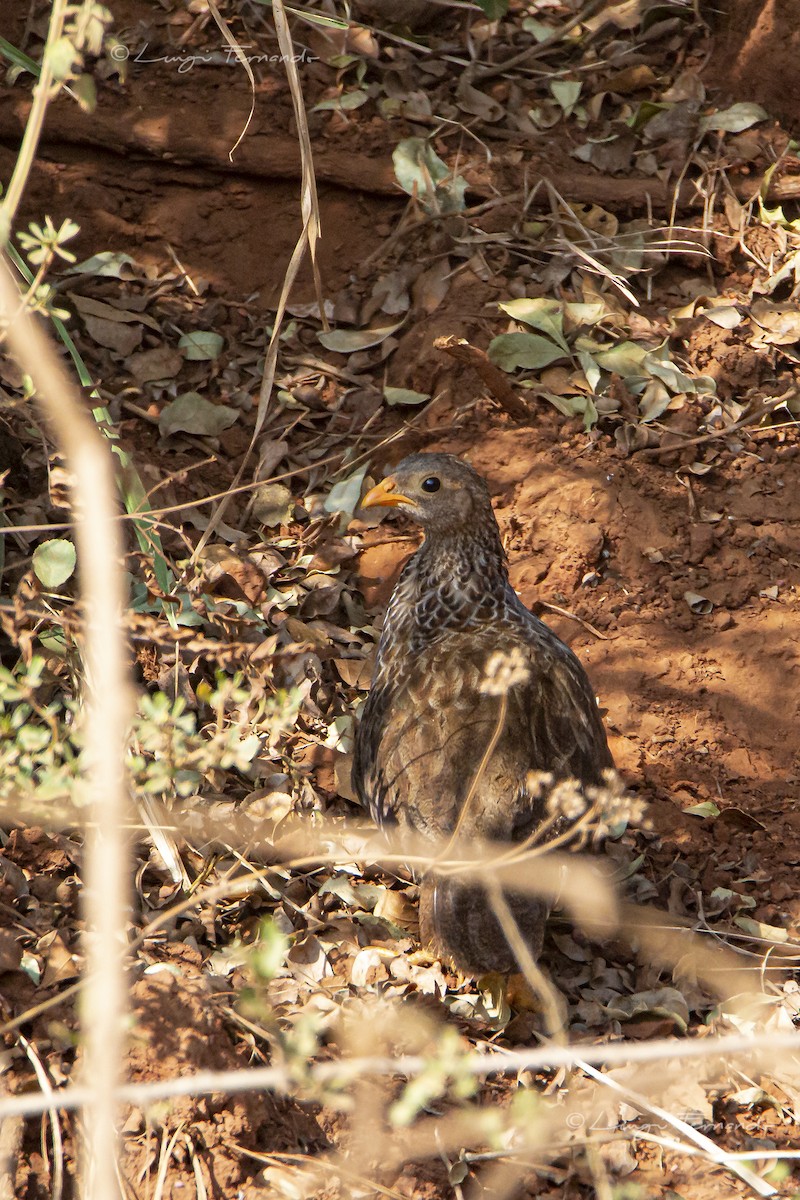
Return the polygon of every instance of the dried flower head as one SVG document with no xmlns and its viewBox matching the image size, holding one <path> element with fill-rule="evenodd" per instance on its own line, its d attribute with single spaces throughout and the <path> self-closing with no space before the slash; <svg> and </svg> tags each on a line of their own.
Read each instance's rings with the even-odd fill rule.
<svg viewBox="0 0 800 1200">
<path fill-rule="evenodd" d="M 497 696 L 506 695 L 513 687 L 527 682 L 530 676 L 530 668 L 523 651 L 520 647 L 514 646 L 507 651 L 497 651 L 492 653 L 487 660 L 484 677 L 480 689 L 483 694 Z"/>
<path fill-rule="evenodd" d="M 620 776 L 616 771 L 608 769 L 603 772 L 604 787 L 587 789 L 587 794 L 598 809 L 599 817 L 597 832 L 601 837 L 607 836 L 613 828 L 623 822 L 638 825 L 644 823 L 645 805 L 643 801 L 625 790 L 625 786 Z"/>
<path fill-rule="evenodd" d="M 526 795 L 532 799 L 539 799 L 549 796 L 551 790 L 554 782 L 554 777 L 552 773 L 543 771 L 531 770 L 527 772 L 525 780 L 525 789 Z"/>
<path fill-rule="evenodd" d="M 547 810 L 551 815 L 565 818 L 570 821 L 574 821 L 584 813 L 588 806 L 588 801 L 579 783 L 574 779 L 568 779 L 559 782 L 550 792 L 547 801 Z"/>
</svg>

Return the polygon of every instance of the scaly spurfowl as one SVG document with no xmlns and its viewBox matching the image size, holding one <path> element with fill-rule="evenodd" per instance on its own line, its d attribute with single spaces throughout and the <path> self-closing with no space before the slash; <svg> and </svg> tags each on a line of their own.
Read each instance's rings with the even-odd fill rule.
<svg viewBox="0 0 800 1200">
<path fill-rule="evenodd" d="M 557 636 L 524 606 L 509 582 L 506 558 L 486 482 L 467 464 L 446 453 L 421 453 L 408 456 L 363 498 L 362 507 L 388 506 L 399 509 L 424 527 L 424 543 L 403 569 L 388 606 L 370 692 L 356 733 L 353 776 L 357 796 L 379 825 L 403 824 L 442 846 L 451 836 L 516 843 L 529 837 L 544 820 L 546 806 L 534 773 L 549 773 L 555 782 L 574 779 L 581 788 L 601 786 L 613 762 L 593 691 L 579 660 Z M 520 969 L 480 882 L 429 871 L 421 877 L 420 916 L 421 939 L 465 973 L 508 972 Z M 505 898 L 533 956 L 540 953 L 547 905 L 529 894 L 513 893 Z M 511 664 L 508 689 L 491 686 L 497 662 Z"/>
</svg>

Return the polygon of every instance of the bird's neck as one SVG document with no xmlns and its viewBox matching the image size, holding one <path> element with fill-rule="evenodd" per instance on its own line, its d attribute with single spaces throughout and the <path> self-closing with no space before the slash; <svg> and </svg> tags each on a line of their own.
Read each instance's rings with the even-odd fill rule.
<svg viewBox="0 0 800 1200">
<path fill-rule="evenodd" d="M 417 588 L 421 594 L 432 591 L 455 596 L 466 587 L 477 600 L 478 593 L 501 595 L 508 580 L 507 562 L 497 527 L 493 519 L 491 525 L 483 529 L 436 530 L 426 533 L 425 540 L 409 565 L 415 577 Z"/>
<path fill-rule="evenodd" d="M 379 648 L 376 686 L 390 686 L 397 683 L 396 673 L 403 661 L 407 664 L 446 633 L 493 623 L 502 618 L 508 606 L 515 602 L 508 580 L 507 564 L 495 522 L 492 527 L 468 531 L 438 531 L 427 535 L 423 545 L 406 565 L 390 601 Z"/>
</svg>

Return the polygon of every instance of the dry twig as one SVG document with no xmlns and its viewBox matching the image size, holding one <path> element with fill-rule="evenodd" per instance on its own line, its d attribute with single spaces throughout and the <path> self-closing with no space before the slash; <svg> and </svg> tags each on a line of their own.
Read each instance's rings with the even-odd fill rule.
<svg viewBox="0 0 800 1200">
<path fill-rule="evenodd" d="M 457 360 L 466 363 L 476 371 L 494 400 L 515 420 L 529 422 L 532 415 L 531 409 L 519 397 L 509 382 L 503 371 L 490 361 L 485 351 L 472 346 L 464 339 L 448 336 L 437 338 L 434 343 L 435 348 L 444 351 Z"/>
</svg>

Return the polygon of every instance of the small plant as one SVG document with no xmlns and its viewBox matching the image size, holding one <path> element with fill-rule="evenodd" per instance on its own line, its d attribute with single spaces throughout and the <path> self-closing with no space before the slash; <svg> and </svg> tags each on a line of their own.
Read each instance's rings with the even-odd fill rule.
<svg viewBox="0 0 800 1200">
<path fill-rule="evenodd" d="M 203 724 L 181 698 L 172 699 L 162 692 L 141 695 L 133 720 L 127 762 L 134 793 L 167 799 L 189 796 L 202 787 L 204 777 L 214 769 L 249 773 L 264 743 L 292 723 L 300 700 L 288 693 L 255 701 L 239 675 L 229 678 L 218 676 L 213 687 L 205 688 L 204 702 L 211 718 Z M 38 817 L 65 817 L 85 802 L 80 776 L 83 747 L 81 701 L 63 691 L 63 681 L 49 674 L 44 656 L 34 655 L 29 664 L 11 670 L 0 666 L 0 803 L 34 809 Z M 252 731 L 262 727 L 265 735 Z"/>
</svg>

